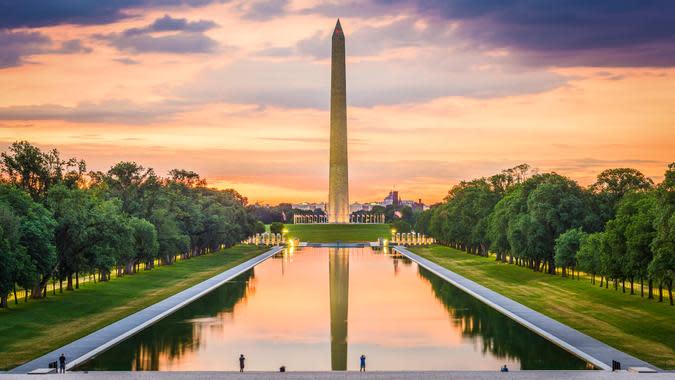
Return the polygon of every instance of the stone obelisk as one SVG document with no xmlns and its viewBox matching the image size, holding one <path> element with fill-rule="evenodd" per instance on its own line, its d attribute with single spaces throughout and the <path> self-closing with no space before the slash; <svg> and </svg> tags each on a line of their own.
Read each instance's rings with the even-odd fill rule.
<svg viewBox="0 0 675 380">
<path fill-rule="evenodd" d="M 344 34 L 338 18 L 332 37 L 331 82 L 330 136 L 329 196 L 328 205 L 328 223 L 349 223 L 348 167 L 347 130 L 346 101 L 345 44 Z"/>
</svg>

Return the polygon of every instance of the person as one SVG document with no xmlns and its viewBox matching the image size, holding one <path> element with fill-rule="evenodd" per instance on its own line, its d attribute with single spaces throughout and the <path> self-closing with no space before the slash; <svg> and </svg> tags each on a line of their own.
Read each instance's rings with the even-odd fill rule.
<svg viewBox="0 0 675 380">
<path fill-rule="evenodd" d="M 240 372 L 244 372 L 245 364 L 245 358 L 243 354 L 241 354 L 239 358 L 239 360 Z"/>
<path fill-rule="evenodd" d="M 362 354 L 360 357 L 360 373 L 361 371 L 365 372 L 366 370 L 366 356 Z"/>
<path fill-rule="evenodd" d="M 509 371 L 506 364 L 503 364 L 505 365 L 501 368 L 500 372 L 509 372 Z"/>
<path fill-rule="evenodd" d="M 59 367 L 58 372 L 61 373 L 65 373 L 66 363 L 66 358 L 64 354 L 62 353 L 59 358 Z"/>
</svg>

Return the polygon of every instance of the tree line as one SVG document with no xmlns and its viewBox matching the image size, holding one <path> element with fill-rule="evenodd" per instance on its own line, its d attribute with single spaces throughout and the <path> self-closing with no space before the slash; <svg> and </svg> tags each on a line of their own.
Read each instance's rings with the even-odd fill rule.
<svg viewBox="0 0 675 380">
<path fill-rule="evenodd" d="M 634 284 L 639 283 L 640 295 L 644 296 L 645 282 L 647 287 L 647 297 L 653 298 L 655 285 L 659 290 L 659 301 L 663 301 L 663 287 L 667 288 L 671 306 L 673 304 L 672 289 L 675 271 L 675 163 L 671 163 L 666 170 L 663 182 L 657 185 L 637 170 L 629 168 L 608 169 L 599 174 L 592 185 L 583 188 L 574 180 L 555 173 L 532 173 L 528 164 L 523 164 L 489 177 L 463 181 L 451 189 L 443 201 L 424 212 L 417 218 L 415 230 L 429 234 L 441 243 L 478 255 L 487 256 L 492 252 L 498 260 L 553 274 L 559 272 L 566 277 L 582 271 L 588 274 L 593 285 L 600 276 L 600 286 L 618 288 L 620 283 L 624 293 L 628 282 L 631 295 L 635 292 Z"/>
<path fill-rule="evenodd" d="M 119 162 L 106 171 L 87 171 L 85 162 L 77 159 L 61 159 L 58 150 L 44 151 L 26 141 L 14 142 L 0 157 L 0 307 L 7 307 L 8 296 L 19 287 L 29 291 L 33 299 L 46 298 L 48 282 L 58 282 L 61 292 L 65 281 L 67 290 L 78 289 L 80 276 L 93 275 L 101 281 L 108 281 L 113 271 L 118 275 L 132 274 L 142 267 L 149 271 L 155 264 L 170 265 L 179 257 L 184 259 L 233 245 L 253 233 L 257 222 L 246 210 L 247 199 L 233 190 L 219 190 L 206 187 L 207 183 L 195 172 L 179 169 L 170 170 L 167 177 L 160 177 L 150 168 L 146 168 L 134 162 Z"/>
</svg>

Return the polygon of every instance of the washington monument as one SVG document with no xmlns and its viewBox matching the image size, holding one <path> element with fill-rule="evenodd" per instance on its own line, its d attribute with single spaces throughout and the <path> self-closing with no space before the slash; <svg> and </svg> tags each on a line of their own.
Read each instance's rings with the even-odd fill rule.
<svg viewBox="0 0 675 380">
<path fill-rule="evenodd" d="M 345 38 L 338 18 L 332 37 L 331 84 L 330 133 L 330 157 L 329 180 L 328 219 L 328 223 L 349 223 L 348 166 L 347 131 L 346 100 L 345 47 Z"/>
</svg>

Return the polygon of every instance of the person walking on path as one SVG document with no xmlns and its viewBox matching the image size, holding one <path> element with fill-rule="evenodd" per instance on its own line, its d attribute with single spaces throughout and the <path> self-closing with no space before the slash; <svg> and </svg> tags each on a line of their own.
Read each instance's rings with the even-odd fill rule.
<svg viewBox="0 0 675 380">
<path fill-rule="evenodd" d="M 509 372 L 509 371 L 506 364 L 503 364 L 505 365 L 501 368 L 500 372 Z"/>
<path fill-rule="evenodd" d="M 241 354 L 239 358 L 239 362 L 240 372 L 244 372 L 245 364 L 245 360 L 246 360 L 243 354 Z"/>
<path fill-rule="evenodd" d="M 360 357 L 360 372 L 365 372 L 366 370 L 366 356 L 362 354 Z"/>
<path fill-rule="evenodd" d="M 59 365 L 58 372 L 61 373 L 65 373 L 66 365 L 66 358 L 63 353 L 62 353 L 59 358 Z"/>
</svg>

